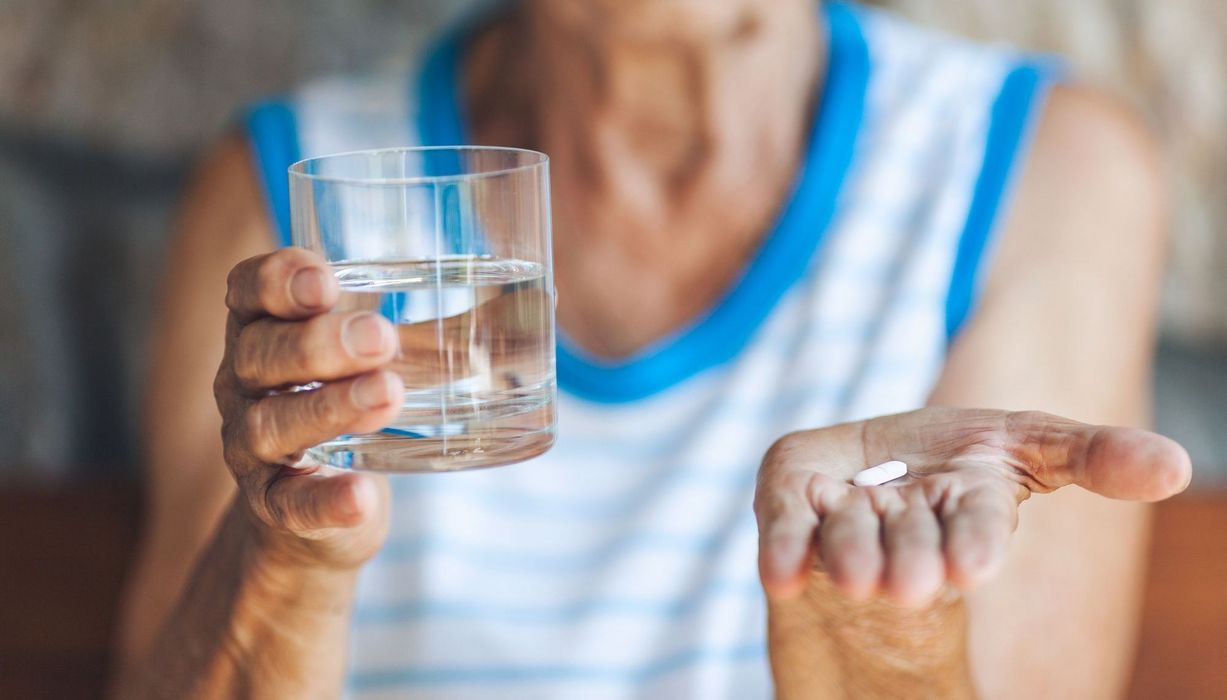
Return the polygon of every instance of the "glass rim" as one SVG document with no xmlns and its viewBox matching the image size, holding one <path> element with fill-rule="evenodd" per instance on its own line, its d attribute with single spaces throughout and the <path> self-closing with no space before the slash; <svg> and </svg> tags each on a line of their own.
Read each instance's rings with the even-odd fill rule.
<svg viewBox="0 0 1227 700">
<path fill-rule="evenodd" d="M 290 177 L 313 181 L 372 186 L 399 186 L 474 180 L 507 175 L 543 167 L 549 163 L 549 157 L 545 153 L 529 149 L 501 146 L 453 145 L 449 146 L 414 146 L 366 149 L 341 152 L 302 159 L 289 166 L 287 170 Z M 383 178 L 345 177 L 304 172 L 307 164 L 328 160 L 391 153 L 418 153 L 443 151 L 511 153 L 530 156 L 531 162 L 495 169 L 445 175 L 425 175 Z"/>
</svg>

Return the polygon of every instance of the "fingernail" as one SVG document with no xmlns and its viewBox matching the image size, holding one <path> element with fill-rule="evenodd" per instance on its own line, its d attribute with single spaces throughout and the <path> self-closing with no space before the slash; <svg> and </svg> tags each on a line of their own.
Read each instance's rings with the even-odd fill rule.
<svg viewBox="0 0 1227 700">
<path fill-rule="evenodd" d="M 364 409 L 373 409 L 386 406 L 391 400 L 388 382 L 383 372 L 362 377 L 356 381 L 352 388 L 353 399 L 358 406 Z"/>
<path fill-rule="evenodd" d="M 380 355 L 390 341 L 391 332 L 388 323 L 380 317 L 373 314 L 363 314 L 352 318 L 347 321 L 343 329 L 343 342 L 348 352 L 353 356 L 364 356 L 368 357 Z"/>
<path fill-rule="evenodd" d="M 305 268 L 295 273 L 291 281 L 291 294 L 295 302 L 302 307 L 310 309 L 322 306 L 324 301 L 324 291 L 326 282 L 323 271 L 318 268 Z"/>
</svg>

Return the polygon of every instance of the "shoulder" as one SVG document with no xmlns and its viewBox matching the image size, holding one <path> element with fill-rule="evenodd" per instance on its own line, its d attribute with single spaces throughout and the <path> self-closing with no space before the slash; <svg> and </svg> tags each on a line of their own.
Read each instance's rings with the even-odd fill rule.
<svg viewBox="0 0 1227 700">
<path fill-rule="evenodd" d="M 219 137 L 202 152 L 189 183 L 189 196 L 198 196 L 211 192 L 236 194 L 254 192 L 258 182 L 256 177 L 253 153 L 249 139 L 240 131 L 236 129 Z"/>
<path fill-rule="evenodd" d="M 1021 154 L 1013 198 L 1002 211 L 1001 230 L 978 310 L 952 347 L 942 379 L 932 399 L 939 403 L 1037 408 L 1096 422 L 1139 424 L 1145 417 L 1147 384 L 1165 245 L 1166 207 L 1164 168 L 1158 147 L 1138 116 L 1114 99 L 1086 88 L 1055 87 L 1036 125 L 1030 150 Z"/>
<path fill-rule="evenodd" d="M 216 293 L 215 284 L 201 284 L 202 279 L 224 280 L 229 267 L 244 258 L 267 251 L 274 247 L 276 239 L 250 141 L 236 130 L 220 139 L 203 154 L 188 184 L 177 214 L 177 221 L 167 260 L 171 278 L 182 278 L 191 281 L 182 285 L 185 293 Z"/>
<path fill-rule="evenodd" d="M 988 292 L 1037 267 L 1053 269 L 1077 267 L 1078 279 L 1101 272 L 1120 272 L 1125 264 L 1138 273 L 1161 266 L 1166 229 L 1167 203 L 1164 162 L 1158 144 L 1138 114 L 1117 99 L 1085 87 L 1059 86 L 1054 88 L 1038 121 L 1030 151 L 1023 156 L 1014 200 L 1006 218 L 1000 250 Z"/>
<path fill-rule="evenodd" d="M 223 240 L 235 236 L 249 236 L 254 231 L 268 233 L 270 223 L 262 194 L 252 144 L 244 134 L 235 131 L 222 137 L 203 154 L 189 183 L 181 208 L 180 226 L 188 236 L 202 229 L 214 234 L 223 233 Z"/>
<path fill-rule="evenodd" d="M 1027 171 L 1034 194 L 1044 194 L 1050 199 L 1083 199 L 1089 207 L 1108 200 L 1132 214 L 1146 213 L 1152 218 L 1162 213 L 1165 187 L 1164 164 L 1158 143 L 1138 113 L 1118 99 L 1093 89 L 1073 86 L 1056 86 L 1039 121 Z M 1077 187 L 1077 197 L 1071 197 L 1070 187 Z"/>
<path fill-rule="evenodd" d="M 1009 365 L 1009 356 L 1028 367 L 1029 376 L 1056 378 L 1072 404 L 1046 404 L 1047 395 L 1027 399 L 1038 406 L 1092 418 L 1106 415 L 1100 409 L 1107 405 L 1142 406 L 1141 393 L 1152 344 L 1166 240 L 1166 206 L 1164 169 L 1158 147 L 1139 117 L 1118 101 L 1086 88 L 1056 87 L 1039 119 L 1030 151 L 1024 154 L 1012 202 L 1004 213 L 997 250 L 988 273 L 979 310 L 953 349 L 947 371 L 953 376 L 1002 379 L 995 367 Z M 1138 415 L 1111 414 L 1116 421 L 1138 421 Z M 1030 396 L 1026 391 L 1013 391 L 1014 400 Z"/>
</svg>

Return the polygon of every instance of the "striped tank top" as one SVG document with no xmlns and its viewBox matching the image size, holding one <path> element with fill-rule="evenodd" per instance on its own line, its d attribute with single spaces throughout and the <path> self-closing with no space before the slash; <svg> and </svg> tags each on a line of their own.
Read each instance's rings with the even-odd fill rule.
<svg viewBox="0 0 1227 700">
<path fill-rule="evenodd" d="M 772 691 L 767 657 L 765 600 L 756 575 L 756 529 L 751 507 L 757 469 L 765 449 L 783 433 L 923 406 L 940 373 L 950 341 L 970 315 L 1009 187 L 1052 74 L 1045 63 L 1001 47 L 978 45 L 912 26 L 889 14 L 838 2 L 822 6 L 829 25 L 829 61 L 801 167 L 776 222 L 735 284 L 700 318 L 631 357 L 613 362 L 593 358 L 562 340 L 558 346 L 559 438 L 551 452 L 523 464 L 481 472 L 392 476 L 394 495 L 389 541 L 362 572 L 352 622 L 347 693 L 354 698 L 769 698 Z M 453 32 L 413 61 L 365 78 L 328 79 L 252 109 L 246 123 L 280 236 L 290 238 L 286 167 L 299 158 L 368 148 L 466 143 L 458 83 L 465 32 Z"/>
</svg>

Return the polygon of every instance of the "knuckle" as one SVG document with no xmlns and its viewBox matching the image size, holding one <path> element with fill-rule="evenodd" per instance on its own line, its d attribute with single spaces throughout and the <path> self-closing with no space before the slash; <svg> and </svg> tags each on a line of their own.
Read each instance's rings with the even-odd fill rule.
<svg viewBox="0 0 1227 700">
<path fill-rule="evenodd" d="M 212 387 L 214 399 L 219 408 L 224 411 L 224 406 L 230 401 L 234 390 L 233 383 L 234 379 L 226 363 L 223 363 L 215 375 Z"/>
<path fill-rule="evenodd" d="M 271 309 L 278 307 L 280 303 L 279 293 L 284 287 L 285 282 L 284 278 L 285 266 L 283 257 L 275 253 L 264 259 L 260 265 L 256 278 L 257 294 L 262 308 Z"/>
<path fill-rule="evenodd" d="M 258 321 L 244 329 L 236 343 L 234 372 L 246 386 L 272 386 L 281 384 L 292 376 L 296 379 L 324 378 L 336 364 L 334 345 L 328 341 L 328 316 L 323 316 L 303 322 L 275 321 Z"/>
<path fill-rule="evenodd" d="M 227 290 L 225 300 L 226 306 L 232 310 L 236 310 L 240 305 L 240 298 L 244 279 L 243 272 L 244 264 L 240 263 L 229 270 L 227 277 Z"/>
<path fill-rule="evenodd" d="M 283 513 L 283 520 L 287 525 L 296 529 L 309 529 L 313 523 L 318 522 L 318 516 L 320 509 L 318 489 L 305 489 L 300 494 L 294 505 L 294 511 L 290 513 Z"/>
<path fill-rule="evenodd" d="M 223 458 L 227 465 L 233 468 L 237 468 L 243 465 L 248 459 L 248 455 L 245 449 L 238 440 L 233 439 L 233 430 L 227 430 L 224 426 L 223 431 Z"/>
<path fill-rule="evenodd" d="M 811 475 L 804 472 L 790 472 L 773 479 L 769 484 L 761 482 L 754 496 L 753 508 L 755 513 L 761 518 L 775 517 L 798 505 L 805 499 L 808 492 L 808 485 Z"/>
<path fill-rule="evenodd" d="M 258 460 L 251 452 L 245 436 L 245 429 L 243 423 L 229 418 L 224 418 L 221 430 L 222 450 L 223 460 L 236 480 L 239 486 L 243 486 L 242 476 L 250 472 L 253 467 L 257 466 Z"/>
<path fill-rule="evenodd" d="M 240 480 L 239 486 L 249 510 L 259 523 L 273 530 L 283 530 L 278 504 L 268 496 L 273 483 L 257 473 L 253 472 Z"/>
<path fill-rule="evenodd" d="M 347 395 L 340 391 L 316 391 L 311 393 L 306 409 L 308 414 L 306 422 L 319 430 L 339 429 L 352 418 Z"/>
<path fill-rule="evenodd" d="M 1061 422 L 1055 416 L 1041 411 L 1033 410 L 1024 410 L 1006 412 L 1000 417 L 997 426 L 1007 440 L 1016 440 L 1020 438 L 1024 438 L 1037 430 Z"/>
<path fill-rule="evenodd" d="M 1009 417 L 1015 421 L 1023 424 L 1048 422 L 1054 417 L 1050 414 L 1036 410 L 1024 410 L 1012 412 Z"/>
<path fill-rule="evenodd" d="M 220 431 L 220 435 L 223 452 L 223 461 L 234 470 L 239 470 L 250 464 L 252 456 L 248 453 L 241 420 L 235 420 L 236 414 L 242 416 L 239 404 L 223 395 L 218 401 L 219 412 L 222 419 Z"/>
<path fill-rule="evenodd" d="M 331 315 L 323 315 L 296 325 L 297 332 L 287 336 L 283 341 L 286 356 L 305 376 L 318 377 L 325 375 L 333 357 L 333 345 L 325 340 L 330 335 L 338 335 L 338 331 Z"/>
<path fill-rule="evenodd" d="M 243 430 L 247 447 L 251 454 L 263 462 L 268 463 L 277 462 L 282 456 L 279 422 L 276 420 L 273 405 L 264 400 L 255 404 L 247 411 Z"/>
<path fill-rule="evenodd" d="M 876 512 L 874 508 L 872 488 L 853 488 L 845 494 L 841 504 L 843 510 L 853 510 L 861 513 L 868 512 L 873 513 L 876 517 Z"/>
<path fill-rule="evenodd" d="M 264 364 L 261 344 L 252 337 L 255 326 L 251 326 L 243 331 L 236 343 L 232 366 L 232 370 L 236 378 L 243 384 L 248 386 L 257 385 L 264 373 Z"/>
<path fill-rule="evenodd" d="M 778 492 L 771 490 L 761 489 L 755 493 L 753 504 L 753 511 L 758 519 L 761 521 L 771 520 L 784 509 L 785 501 Z"/>
<path fill-rule="evenodd" d="M 795 454 L 801 448 L 801 444 L 804 440 L 801 433 L 793 432 L 784 435 L 779 438 L 770 446 L 765 454 L 763 462 L 764 466 L 782 463 Z"/>
<path fill-rule="evenodd" d="M 274 490 L 270 482 L 252 494 L 259 502 L 258 509 L 266 515 L 268 524 L 281 529 L 289 529 L 290 523 L 289 515 L 281 499 L 275 497 Z"/>
</svg>

